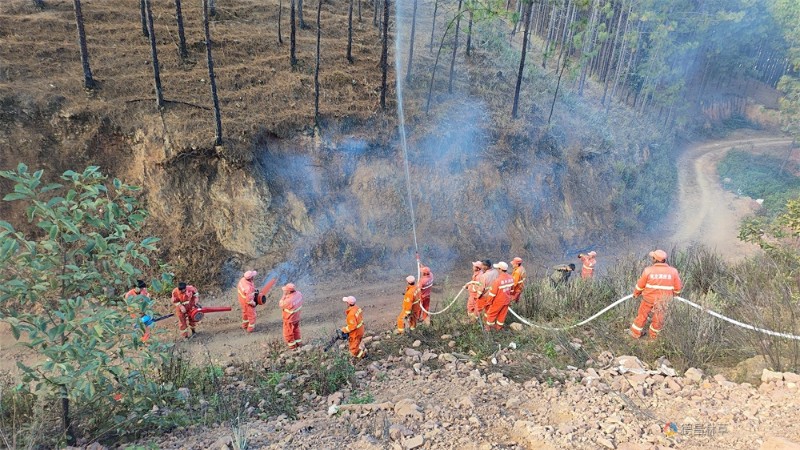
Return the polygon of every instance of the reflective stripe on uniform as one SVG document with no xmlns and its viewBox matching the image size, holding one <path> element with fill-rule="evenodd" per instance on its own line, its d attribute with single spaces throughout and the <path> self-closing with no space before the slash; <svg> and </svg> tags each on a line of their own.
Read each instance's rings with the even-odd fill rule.
<svg viewBox="0 0 800 450">
<path fill-rule="evenodd" d="M 632 323 L 631 325 L 631 329 L 632 328 L 638 331 L 642 331 L 644 329 L 640 327 L 639 327 Z"/>
<path fill-rule="evenodd" d="M 656 285 L 646 284 L 646 288 L 654 289 L 659 290 L 674 290 L 674 287 L 672 286 L 666 286 Z"/>
<path fill-rule="evenodd" d="M 285 312 L 289 314 L 292 314 L 297 312 L 301 310 L 302 306 L 294 310 L 286 309 L 282 310 Z"/>
</svg>

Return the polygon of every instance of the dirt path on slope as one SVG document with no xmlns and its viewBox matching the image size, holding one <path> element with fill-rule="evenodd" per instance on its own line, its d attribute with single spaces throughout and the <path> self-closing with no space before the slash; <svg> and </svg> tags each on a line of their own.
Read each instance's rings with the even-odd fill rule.
<svg viewBox="0 0 800 450">
<path fill-rule="evenodd" d="M 686 150 L 678 161 L 678 182 L 679 186 L 678 209 L 666 229 L 669 236 L 668 242 L 673 245 L 684 246 L 694 243 L 702 244 L 718 251 L 728 260 L 735 261 L 743 259 L 760 251 L 756 245 L 743 242 L 738 239 L 739 224 L 743 218 L 757 211 L 760 206 L 752 198 L 739 196 L 722 188 L 717 171 L 717 163 L 734 147 L 754 153 L 785 157 L 787 146 L 791 143 L 790 139 L 748 131 L 736 134 L 731 139 L 697 144 Z"/>
</svg>

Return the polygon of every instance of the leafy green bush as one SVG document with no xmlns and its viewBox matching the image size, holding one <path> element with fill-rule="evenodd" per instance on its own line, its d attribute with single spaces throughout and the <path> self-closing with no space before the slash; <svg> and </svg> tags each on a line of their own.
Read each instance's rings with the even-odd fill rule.
<svg viewBox="0 0 800 450">
<path fill-rule="evenodd" d="M 158 365 L 168 346 L 155 338 L 143 343 L 138 318 L 149 311 L 149 303 L 137 296 L 125 301 L 107 296 L 111 287 L 129 287 L 142 273 L 142 268 L 151 264 L 148 254 L 155 252 L 156 237 L 139 241 L 130 237 L 142 228 L 147 213 L 138 207 L 134 196 L 138 189 L 115 179 L 109 184 L 97 167 L 89 167 L 81 173 L 67 170 L 60 178 L 65 184 L 42 184 L 42 171 L 31 173 L 23 163 L 14 171 L 1 171 L 0 176 L 15 182 L 14 191 L 4 197 L 4 201 L 18 201 L 26 203 L 26 218 L 42 231 L 31 239 L 6 221 L 0 221 L 0 320 L 9 324 L 15 338 L 38 354 L 40 360 L 30 365 L 21 362 L 17 364 L 24 374 L 18 389 L 48 399 L 57 398 L 60 403 L 63 439 L 73 444 L 79 432 L 95 430 L 99 423 L 83 423 L 84 430 L 79 430 L 74 426 L 71 406 L 85 407 L 95 411 L 113 411 L 123 392 L 132 392 L 142 408 L 150 406 L 154 385 L 145 382 L 145 373 Z M 156 289 L 169 280 L 167 274 L 150 281 Z"/>
</svg>

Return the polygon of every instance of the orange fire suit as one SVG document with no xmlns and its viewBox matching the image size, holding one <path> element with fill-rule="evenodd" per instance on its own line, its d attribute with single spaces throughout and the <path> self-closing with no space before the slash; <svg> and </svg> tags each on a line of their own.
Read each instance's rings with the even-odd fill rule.
<svg viewBox="0 0 800 450">
<path fill-rule="evenodd" d="M 478 313 L 483 312 L 492 298 L 489 296 L 492 284 L 498 277 L 500 272 L 496 269 L 492 268 L 484 272 L 478 279 L 479 283 L 479 292 L 480 294 L 476 302 L 476 306 Z"/>
<path fill-rule="evenodd" d="M 468 315 L 471 319 L 480 318 L 480 312 L 477 308 L 477 303 L 480 292 L 480 285 L 479 278 L 483 273 L 482 269 L 473 272 L 472 278 L 471 282 L 467 283 L 468 300 L 467 301 L 467 311 Z"/>
<path fill-rule="evenodd" d="M 526 271 L 524 267 L 520 264 L 519 266 L 515 267 L 513 271 L 512 276 L 514 283 L 513 287 L 511 289 L 511 300 L 518 303 L 525 285 L 526 277 Z"/>
<path fill-rule="evenodd" d="M 424 321 L 428 319 L 429 315 L 424 311 L 430 311 L 430 300 L 431 292 L 433 284 L 433 274 L 428 274 L 426 275 L 421 275 L 420 282 L 420 303 L 422 307 L 419 311 L 419 321 Z"/>
<path fill-rule="evenodd" d="M 501 272 L 492 284 L 488 294 L 489 298 L 485 319 L 485 325 L 487 329 L 492 329 L 499 330 L 503 327 L 511 299 L 511 290 L 514 284 L 513 277 L 506 272 Z"/>
<path fill-rule="evenodd" d="M 409 319 L 409 326 L 410 330 L 414 330 L 416 326 L 420 310 L 420 296 L 415 285 L 408 285 L 408 286 L 403 298 L 403 309 L 397 319 L 397 331 L 401 333 L 404 332 L 404 322 L 407 316 Z"/>
<path fill-rule="evenodd" d="M 633 337 L 638 338 L 643 334 L 643 330 L 649 314 L 653 312 L 649 332 L 650 338 L 656 338 L 663 327 L 665 310 L 673 296 L 679 294 L 682 288 L 682 283 L 676 269 L 664 263 L 656 263 L 644 269 L 633 292 L 634 297 L 643 296 L 638 310 L 638 314 L 631 326 L 630 332 Z"/>
<path fill-rule="evenodd" d="M 366 350 L 362 347 L 361 342 L 365 332 L 362 310 L 360 307 L 354 305 L 348 307 L 346 311 L 346 326 L 341 329 L 342 332 L 349 334 L 349 348 L 352 356 L 359 358 L 363 358 L 366 354 Z"/>
<path fill-rule="evenodd" d="M 287 344 L 290 349 L 295 349 L 302 345 L 300 330 L 300 312 L 303 302 L 302 294 L 298 291 L 284 293 L 278 304 L 282 310 L 283 326 L 283 335 Z"/>
<path fill-rule="evenodd" d="M 242 311 L 242 321 L 241 328 L 246 330 L 249 333 L 254 331 L 257 316 L 255 308 L 256 304 L 254 296 L 256 289 L 253 281 L 243 277 L 238 281 L 237 292 L 238 301 Z"/>
<path fill-rule="evenodd" d="M 588 255 L 582 255 L 580 258 L 582 262 L 581 277 L 584 279 L 588 279 L 593 277 L 594 273 L 594 267 L 596 264 L 596 258 Z"/>
<path fill-rule="evenodd" d="M 190 316 L 189 312 L 194 309 L 199 297 L 197 289 L 193 285 L 188 285 L 183 293 L 176 287 L 172 292 L 172 302 L 175 307 L 175 314 L 179 322 L 179 331 L 184 338 L 190 337 L 188 326 L 191 330 L 193 335 L 197 322 Z"/>
<path fill-rule="evenodd" d="M 130 290 L 124 294 L 124 300 L 126 301 L 130 298 L 135 296 L 140 295 L 146 298 L 149 303 L 149 294 L 146 288 L 142 288 L 138 294 L 136 293 L 135 288 Z M 138 325 L 138 321 L 141 311 L 136 309 L 129 305 L 128 310 L 132 319 L 134 319 L 136 327 Z M 148 342 L 150 335 L 150 327 L 144 325 L 144 333 L 141 339 L 143 343 L 144 342 Z"/>
</svg>

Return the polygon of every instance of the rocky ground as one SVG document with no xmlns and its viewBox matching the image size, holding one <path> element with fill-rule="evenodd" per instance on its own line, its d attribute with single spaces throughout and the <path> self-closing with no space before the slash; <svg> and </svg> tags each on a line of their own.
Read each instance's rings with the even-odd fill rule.
<svg viewBox="0 0 800 450">
<path fill-rule="evenodd" d="M 800 449 L 800 427 L 796 419 L 800 404 L 798 374 L 763 371 L 760 386 L 730 382 L 723 375 L 707 376 L 697 369 L 690 369 L 680 376 L 664 358 L 651 367 L 632 356 L 615 356 L 608 352 L 593 356 L 583 368 L 550 369 L 523 383 L 504 370 L 516 361 L 538 357 L 513 343 L 483 361 L 457 353 L 433 353 L 417 340 L 410 347 L 401 347 L 393 357 L 357 363 L 355 384 L 326 397 L 305 393 L 295 421 L 284 416 L 245 422 L 238 429 L 225 426 L 208 429 L 192 426 L 140 444 L 166 449 L 230 449 L 245 436 L 250 448 L 276 448 L 420 449 L 435 448 L 482 449 L 648 449 L 671 448 L 696 449 Z M 301 395 L 305 378 L 301 375 L 277 386 L 284 395 Z M 368 347 L 390 346 L 395 337 L 387 333 L 366 338 Z M 235 366 L 226 370 L 227 381 L 233 389 L 239 382 Z M 280 358 L 302 358 L 304 353 L 320 350 L 308 344 L 299 354 L 283 354 Z"/>
</svg>

